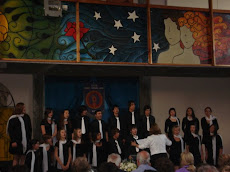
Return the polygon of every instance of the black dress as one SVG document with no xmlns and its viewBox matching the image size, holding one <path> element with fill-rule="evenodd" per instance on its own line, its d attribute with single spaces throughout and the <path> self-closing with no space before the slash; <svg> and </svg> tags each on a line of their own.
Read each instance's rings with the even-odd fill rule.
<svg viewBox="0 0 230 172">
<path fill-rule="evenodd" d="M 49 135 L 52 136 L 52 122 L 51 124 L 49 123 L 48 123 L 47 119 L 43 119 L 41 122 L 40 126 L 43 125 L 45 126 L 46 135 L 47 134 Z M 55 124 L 56 126 L 56 123 L 53 119 L 53 121 Z"/>
<path fill-rule="evenodd" d="M 210 130 L 209 132 L 210 124 L 208 124 L 205 117 L 204 116 L 201 120 L 201 124 L 203 132 L 203 137 L 209 136 Z M 215 118 L 212 122 L 215 126 L 216 124 L 216 132 L 219 128 L 219 127 L 217 119 Z"/>
<path fill-rule="evenodd" d="M 12 154 L 19 155 L 23 155 L 22 135 L 21 127 L 21 123 L 18 118 L 19 117 L 15 117 L 15 118 L 10 119 L 8 125 L 8 130 L 9 136 L 11 141 L 10 142 L 9 152 Z M 27 146 L 27 150 L 31 139 L 32 132 L 31 121 L 29 115 L 25 114 L 24 115 L 22 118 L 24 121 L 26 133 Z M 12 147 L 12 143 L 13 143 L 15 142 L 17 143 L 17 147 Z"/>
<path fill-rule="evenodd" d="M 189 147 L 189 152 L 191 152 L 193 154 L 194 158 L 194 165 L 196 166 L 200 164 L 201 162 L 201 156 L 199 148 L 199 139 L 196 137 L 195 137 L 190 133 L 186 142 L 186 143 Z M 198 136 L 200 139 L 201 142 L 201 138 L 198 134 Z"/>
<path fill-rule="evenodd" d="M 54 155 L 54 147 L 52 146 L 50 146 L 50 148 L 47 152 L 48 166 L 48 172 L 50 172 L 54 171 L 54 167 L 55 168 L 53 163 Z M 39 147 L 40 156 L 41 168 L 42 170 L 43 164 L 43 147 Z"/>
<path fill-rule="evenodd" d="M 170 138 L 172 135 L 172 130 L 173 126 L 174 126 L 178 125 L 177 121 L 173 122 L 169 119 L 171 118 L 168 118 L 165 122 L 165 133 L 167 133 Z M 179 122 L 180 125 L 180 121 L 179 118 L 177 118 Z"/>
<path fill-rule="evenodd" d="M 169 157 L 171 161 L 172 161 L 175 166 L 179 166 L 180 164 L 180 156 L 182 152 L 181 147 L 181 139 L 180 141 L 176 141 L 173 136 L 171 137 L 170 138 L 171 142 L 172 140 L 172 144 L 169 149 Z"/>
<path fill-rule="evenodd" d="M 99 167 L 101 163 L 105 162 L 107 159 L 107 155 L 106 151 L 107 153 L 105 146 L 105 142 L 101 142 L 102 144 L 102 146 L 98 146 L 96 147 L 97 157 L 97 167 Z M 95 143 L 91 143 L 89 147 L 90 147 L 89 150 L 89 160 L 90 164 L 92 164 L 93 158 L 93 144 Z"/>
<path fill-rule="evenodd" d="M 218 163 L 219 153 L 220 149 L 223 149 L 222 138 L 221 140 L 220 134 L 219 136 L 218 134 L 214 136 L 210 136 L 210 135 L 204 138 L 203 140 L 203 144 L 205 144 L 205 148 L 206 148 L 208 153 L 207 162 L 208 164 L 212 165 L 216 165 L 217 167 Z M 216 137 L 216 157 L 215 161 L 216 163 L 214 164 L 213 151 L 213 145 L 212 141 L 213 137 Z"/>
<path fill-rule="evenodd" d="M 90 123 L 90 118 L 87 116 L 83 116 L 84 120 L 85 127 L 86 133 L 84 134 L 82 134 L 82 138 L 86 144 L 87 143 L 89 142 L 89 131 L 90 133 L 89 129 Z M 81 124 L 82 126 L 82 116 L 78 115 L 77 115 L 73 121 L 73 129 L 79 129 L 77 128 L 81 129 L 82 128 Z"/>
<path fill-rule="evenodd" d="M 141 118 L 141 122 L 140 126 L 141 124 L 140 131 L 141 129 L 140 133 L 143 138 L 147 138 L 149 135 L 149 131 L 147 129 L 147 118 L 144 114 L 143 117 Z M 151 115 L 149 117 L 150 127 L 151 129 L 151 127 L 155 122 L 155 117 Z"/>
<path fill-rule="evenodd" d="M 191 125 L 195 125 L 195 127 L 196 131 L 195 131 L 197 135 L 199 131 L 199 120 L 196 118 L 190 121 L 186 118 L 188 117 L 184 117 L 182 123 L 182 129 L 184 133 L 184 139 L 186 140 L 190 132 L 190 127 Z"/>
<path fill-rule="evenodd" d="M 42 171 L 41 167 L 40 156 L 40 151 L 38 150 L 34 152 L 35 156 L 34 169 L 34 171 L 32 172 L 40 172 Z M 29 170 L 30 172 L 31 170 L 31 166 L 32 156 L 32 152 L 28 152 L 26 155 L 25 164 L 28 168 Z"/>
<path fill-rule="evenodd" d="M 69 156 L 69 144 L 67 141 L 64 145 L 63 143 L 63 159 L 64 163 L 63 164 L 64 166 L 67 165 Z M 55 147 L 57 147 L 58 149 L 58 155 L 59 157 L 59 142 L 60 141 L 56 142 Z M 57 168 L 58 171 L 63 171 L 61 170 Z M 70 166 L 69 169 L 67 171 L 71 170 L 70 169 Z"/>
<path fill-rule="evenodd" d="M 88 150 L 87 149 L 87 145 L 83 143 L 79 143 L 81 144 L 76 144 L 75 153 L 76 156 L 75 159 L 78 157 L 83 157 L 84 155 L 87 156 Z M 73 156 L 73 150 L 74 144 L 71 140 L 69 144 L 69 145 L 71 149 L 71 153 L 72 155 Z M 72 159 L 74 158 L 72 157 Z"/>
<path fill-rule="evenodd" d="M 111 134 L 112 129 L 117 128 L 117 120 L 115 116 L 113 114 L 108 120 L 108 126 L 109 136 L 112 137 Z M 122 139 L 124 139 L 125 129 L 124 117 L 123 119 L 120 115 L 119 117 L 120 127 L 120 134 L 119 138 Z"/>
</svg>

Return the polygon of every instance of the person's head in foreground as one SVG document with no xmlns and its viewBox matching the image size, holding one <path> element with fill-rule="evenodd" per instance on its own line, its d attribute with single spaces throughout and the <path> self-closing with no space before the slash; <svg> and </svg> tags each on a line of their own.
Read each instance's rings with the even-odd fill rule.
<svg viewBox="0 0 230 172">
<path fill-rule="evenodd" d="M 120 167 L 121 160 L 121 156 L 118 154 L 113 153 L 109 155 L 107 159 L 107 163 L 108 162 L 114 163 L 117 167 Z"/>
<path fill-rule="evenodd" d="M 76 158 L 74 162 L 72 164 L 72 172 L 89 172 L 91 168 L 86 158 L 84 157 L 79 157 L 77 158 Z"/>
</svg>

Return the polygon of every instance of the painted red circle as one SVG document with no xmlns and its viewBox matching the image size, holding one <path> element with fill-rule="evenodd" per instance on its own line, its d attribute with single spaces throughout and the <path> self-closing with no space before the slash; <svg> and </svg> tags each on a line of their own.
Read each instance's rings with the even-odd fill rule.
<svg viewBox="0 0 230 172">
<path fill-rule="evenodd" d="M 101 93 L 97 91 L 91 91 L 87 93 L 86 98 L 86 104 L 89 108 L 93 109 L 97 109 L 101 107 L 103 103 L 103 97 Z"/>
</svg>

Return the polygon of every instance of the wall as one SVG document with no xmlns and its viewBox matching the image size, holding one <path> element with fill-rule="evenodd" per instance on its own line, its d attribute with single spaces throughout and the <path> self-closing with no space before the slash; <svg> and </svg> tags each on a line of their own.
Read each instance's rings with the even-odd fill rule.
<svg viewBox="0 0 230 172">
<path fill-rule="evenodd" d="M 229 114 L 230 94 L 229 88 L 230 88 L 230 78 L 194 78 L 172 77 L 151 77 L 151 89 L 152 95 L 151 105 L 157 122 L 160 126 L 163 131 L 164 129 L 164 123 L 168 115 L 168 111 L 170 107 L 176 107 L 177 115 L 181 121 L 185 115 L 185 111 L 189 106 L 193 107 L 196 115 L 200 120 L 204 115 L 204 108 L 209 105 L 213 111 L 213 115 L 217 117 L 220 127 L 219 132 L 223 138 L 224 146 L 224 153 L 230 153 L 230 145 L 228 144 L 230 141 L 229 133 L 228 132 L 230 128 L 229 124 L 230 118 Z"/>
<path fill-rule="evenodd" d="M 18 102 L 22 102 L 25 103 L 27 113 L 30 115 L 31 119 L 31 123 L 33 120 L 33 77 L 32 75 L 28 75 L 10 74 L 0 74 L 0 83 L 1 83 L 7 87 L 10 91 L 14 99 L 16 105 Z"/>
</svg>

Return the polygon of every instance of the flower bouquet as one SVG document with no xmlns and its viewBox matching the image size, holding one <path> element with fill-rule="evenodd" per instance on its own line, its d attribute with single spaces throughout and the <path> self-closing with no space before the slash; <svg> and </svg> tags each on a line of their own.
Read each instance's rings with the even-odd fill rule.
<svg viewBox="0 0 230 172">
<path fill-rule="evenodd" d="M 137 166 L 133 161 L 129 161 L 125 160 L 120 164 L 120 169 L 126 171 L 126 172 L 130 172 L 136 169 L 137 167 Z"/>
</svg>

